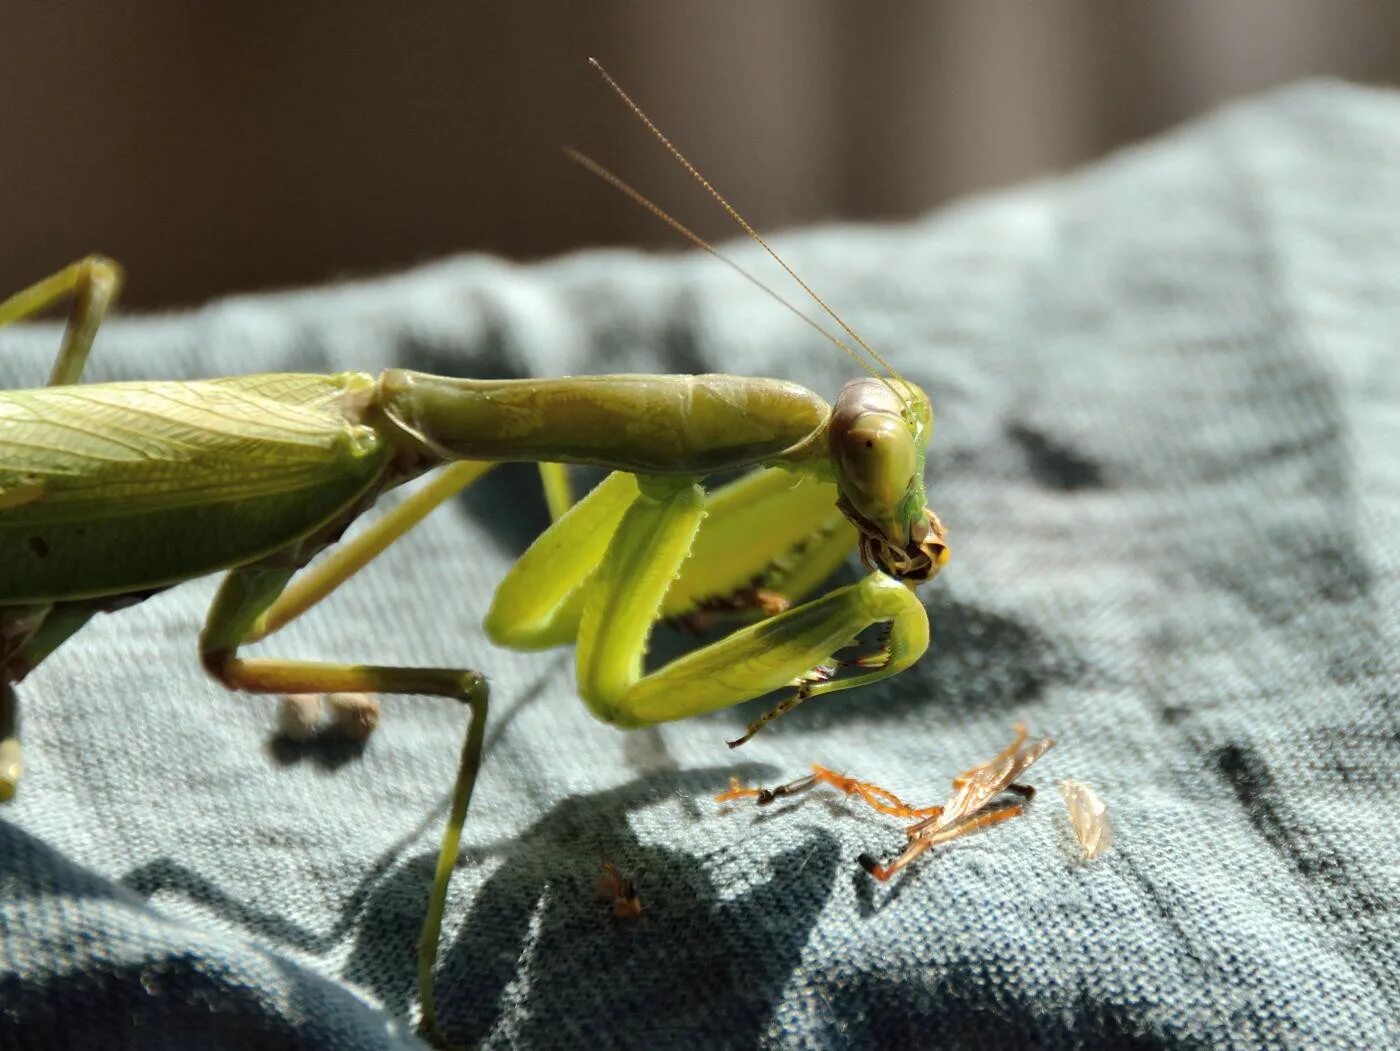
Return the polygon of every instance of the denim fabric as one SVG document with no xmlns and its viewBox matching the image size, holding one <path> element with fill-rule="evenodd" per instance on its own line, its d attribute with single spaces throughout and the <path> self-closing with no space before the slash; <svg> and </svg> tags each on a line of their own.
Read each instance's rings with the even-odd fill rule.
<svg viewBox="0 0 1400 1051">
<path fill-rule="evenodd" d="M 1400 857 L 1393 825 L 1400 798 L 1400 95 L 1319 83 L 1240 105 L 1078 173 L 890 227 L 828 227 L 776 239 L 793 266 L 932 399 L 938 419 L 928 466 L 930 501 L 950 527 L 953 562 L 922 594 L 934 623 L 931 651 L 915 668 L 880 686 L 811 701 L 732 754 L 725 745 L 766 703 L 627 734 L 593 721 L 575 695 L 571 649 L 524 655 L 492 647 L 479 626 L 494 584 L 546 522 L 535 474 L 525 465 L 502 468 L 441 510 L 320 608 L 254 651 L 295 657 L 475 667 L 489 673 L 495 701 L 486 762 L 451 890 L 438 982 L 444 1025 L 459 1039 L 495 1046 L 1376 1047 L 1400 1045 Z M 191 582 L 91 625 L 20 686 L 29 775 L 0 818 L 0 1045 L 249 1048 L 411 1045 L 416 941 L 465 714 L 442 700 L 388 697 L 379 731 L 361 751 L 274 743 L 272 701 L 224 693 L 198 668 L 195 640 L 216 581 Z M 704 257 L 611 251 L 523 267 L 475 256 L 324 290 L 228 299 L 186 314 L 116 320 L 100 336 L 89 379 L 188 378 L 257 371 L 411 368 L 482 377 L 709 370 L 794 378 L 831 398 L 854 366 L 729 270 Z M 731 776 L 772 784 L 820 762 L 929 803 L 945 797 L 948 777 L 1003 746 L 1016 719 L 1059 741 L 1028 777 L 1044 790 L 1070 776 L 1097 787 L 1116 821 L 1117 845 L 1094 864 L 1078 865 L 1059 794 L 1043 790 L 1024 817 L 925 856 L 893 885 L 872 885 L 854 858 L 899 851 L 900 825 L 828 796 L 769 811 L 712 804 Z M 0 331 L 0 384 L 38 383 L 58 342 L 54 325 Z M 600 855 L 641 876 L 641 918 L 620 923 L 593 897 Z M 770 276 L 758 251 L 737 244 L 732 255 Z M 662 631 L 658 659 L 691 644 Z"/>
</svg>

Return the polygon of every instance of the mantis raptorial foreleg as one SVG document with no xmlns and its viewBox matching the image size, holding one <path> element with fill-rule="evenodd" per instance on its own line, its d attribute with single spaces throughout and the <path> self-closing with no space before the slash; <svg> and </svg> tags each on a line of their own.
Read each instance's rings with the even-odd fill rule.
<svg viewBox="0 0 1400 1051">
<path fill-rule="evenodd" d="M 888 624 L 887 657 L 861 674 L 802 686 L 798 699 L 867 683 L 894 674 L 913 662 L 928 646 L 928 622 L 923 607 L 906 586 L 880 573 L 734 633 L 647 675 L 641 664 L 652 626 L 664 611 L 672 593 L 685 580 L 723 579 L 723 571 L 747 576 L 746 553 L 756 569 L 779 555 L 785 548 L 750 537 L 751 552 L 737 546 L 711 545 L 692 563 L 685 560 L 702 547 L 698 536 L 707 505 L 698 485 L 690 478 L 642 478 L 615 473 L 553 526 L 515 566 L 499 589 L 486 623 L 492 638 L 514 646 L 547 646 L 576 637 L 579 691 L 598 717 L 625 727 L 680 719 L 726 707 L 803 679 L 873 624 Z M 745 498 L 763 503 L 770 513 L 788 499 L 795 509 L 818 494 L 822 482 L 777 470 L 730 497 L 728 511 L 741 517 Z M 850 537 L 833 527 L 796 558 L 830 570 L 838 544 L 849 551 Z M 811 572 L 793 568 L 793 577 L 804 590 L 816 583 Z M 786 475 L 786 490 L 774 483 Z"/>
<path fill-rule="evenodd" d="M 85 258 L 19 292 L 0 303 L 0 326 L 38 314 L 65 298 L 72 296 L 73 304 L 61 346 L 47 385 L 55 386 L 79 383 L 98 328 L 119 292 L 122 282 L 122 270 L 113 260 L 94 255 Z"/>
<path fill-rule="evenodd" d="M 854 531 L 836 509 L 833 486 L 783 469 L 756 470 L 706 495 L 703 520 L 676 578 L 667 589 L 660 613 L 661 618 L 682 618 L 757 582 L 778 592 L 789 602 L 799 601 L 821 584 L 848 556 L 855 543 Z M 496 593 L 486 619 L 487 632 L 499 642 L 520 649 L 546 648 L 572 642 L 578 636 L 588 582 L 604 557 L 621 520 L 640 492 L 635 475 L 615 471 L 581 500 L 566 519 L 542 534 L 511 568 Z"/>
<path fill-rule="evenodd" d="M 752 471 L 733 482 L 706 494 L 705 515 L 688 559 L 682 564 L 677 580 L 667 592 L 661 615 L 667 618 L 686 617 L 698 608 L 702 610 L 746 588 L 762 587 L 793 605 L 810 595 L 848 559 L 856 544 L 856 532 L 836 507 L 838 492 L 834 485 L 790 470 L 774 468 Z"/>
</svg>

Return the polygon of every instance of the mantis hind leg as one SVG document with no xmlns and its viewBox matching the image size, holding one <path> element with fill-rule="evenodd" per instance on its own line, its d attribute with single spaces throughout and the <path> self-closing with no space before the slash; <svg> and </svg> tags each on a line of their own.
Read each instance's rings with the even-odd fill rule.
<svg viewBox="0 0 1400 1051">
<path fill-rule="evenodd" d="M 15 609 L 0 609 L 0 640 L 9 635 L 12 647 L 0 653 L 0 804 L 14 798 L 23 770 L 23 760 L 19 734 L 19 702 L 14 686 L 97 613 L 101 605 L 99 601 L 80 602 Z"/>
<path fill-rule="evenodd" d="M 471 670 L 326 663 L 272 658 L 244 659 L 237 656 L 238 647 L 248 639 L 249 630 L 277 600 L 294 570 L 266 566 L 238 569 L 228 574 L 211 608 L 201 639 L 201 658 L 207 670 L 230 690 L 257 693 L 304 693 L 361 692 L 413 694 L 450 698 L 466 705 L 471 713 L 451 797 L 451 809 L 440 845 L 426 916 L 421 930 L 418 951 L 419 992 L 422 1009 L 420 1028 L 433 1043 L 444 1047 L 447 1042 L 438 1025 L 433 976 L 449 882 L 459 850 L 461 835 L 481 763 L 488 706 L 488 687 L 482 674 Z"/>
<path fill-rule="evenodd" d="M 79 382 L 99 326 L 115 300 L 123 281 L 122 270 L 113 260 L 93 254 L 0 302 L 0 326 L 38 314 L 63 299 L 72 296 L 73 303 L 62 343 L 47 385 L 54 386 L 74 384 Z"/>
</svg>

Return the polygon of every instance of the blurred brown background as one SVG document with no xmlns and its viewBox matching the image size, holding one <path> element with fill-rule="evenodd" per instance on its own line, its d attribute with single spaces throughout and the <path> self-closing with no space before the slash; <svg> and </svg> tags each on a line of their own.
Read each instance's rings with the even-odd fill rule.
<svg viewBox="0 0 1400 1051">
<path fill-rule="evenodd" d="M 558 147 L 576 144 L 652 194 L 709 237 L 734 232 L 599 83 L 584 59 L 596 54 L 755 225 L 769 229 L 834 217 L 891 219 L 918 214 L 953 196 L 1069 167 L 1242 94 L 1315 74 L 1390 84 L 1400 78 L 1400 5 L 1299 0 L 1174 0 L 1170 2 L 821 2 L 817 0 L 549 3 L 335 3 L 7 2 L 0 49 L 0 182 L 5 200 L 0 289 L 13 290 L 91 249 L 116 255 L 130 268 L 127 306 L 153 307 L 195 302 L 217 294 L 379 271 L 465 249 L 530 258 L 596 243 L 673 244 L 674 237 L 647 215 L 566 162 Z"/>
</svg>

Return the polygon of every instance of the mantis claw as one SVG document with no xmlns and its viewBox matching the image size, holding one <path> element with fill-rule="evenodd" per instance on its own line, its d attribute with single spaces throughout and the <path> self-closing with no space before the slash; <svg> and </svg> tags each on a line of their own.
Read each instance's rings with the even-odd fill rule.
<svg viewBox="0 0 1400 1051">
<path fill-rule="evenodd" d="M 727 746 L 732 749 L 739 747 L 751 739 L 768 724 L 798 706 L 811 696 L 809 677 L 814 675 L 825 666 L 819 666 L 800 680 L 794 693 L 780 702 L 757 720 L 747 726 L 746 731 L 740 738 L 727 741 Z M 829 681 L 831 675 L 814 680 L 820 682 Z"/>
<path fill-rule="evenodd" d="M 817 665 L 793 681 L 794 692 L 748 726 L 744 735 L 737 739 L 725 742 L 732 750 L 748 741 L 767 725 L 809 699 L 813 695 L 815 687 L 834 681 L 844 667 L 874 670 L 885 668 L 893 658 L 892 627 L 887 624 L 882 631 L 880 641 L 874 649 L 853 658 L 843 659 L 832 658 Z"/>
</svg>

